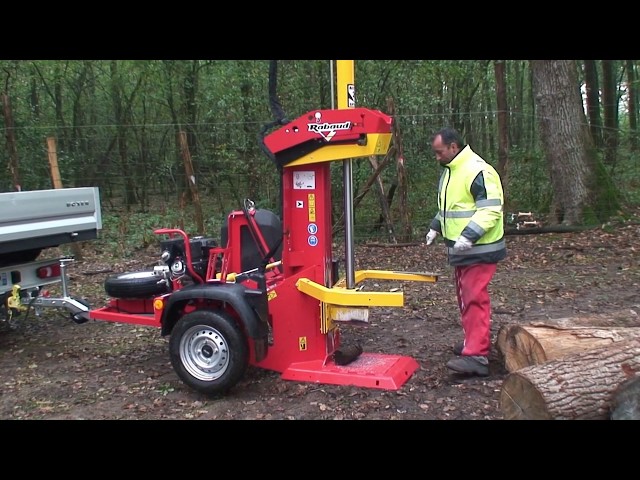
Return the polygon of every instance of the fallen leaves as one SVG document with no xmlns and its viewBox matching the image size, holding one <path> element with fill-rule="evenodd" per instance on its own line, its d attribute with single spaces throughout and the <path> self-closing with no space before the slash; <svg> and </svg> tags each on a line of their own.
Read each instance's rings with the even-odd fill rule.
<svg viewBox="0 0 640 480">
<path fill-rule="evenodd" d="M 0 332 L 0 419 L 92 418 L 97 419 L 204 419 L 293 420 L 316 419 L 336 420 L 371 419 L 501 419 L 498 400 L 504 372 L 495 358 L 489 379 L 453 379 L 444 366 L 461 332 L 451 273 L 442 250 L 411 246 L 388 249 L 357 244 L 355 253 L 358 269 L 385 269 L 399 271 L 439 271 L 439 279 L 436 283 L 403 282 L 404 308 L 373 308 L 370 313 L 373 322 L 365 327 L 342 327 L 342 341 L 360 343 L 365 351 L 409 355 L 418 361 L 421 367 L 400 389 L 392 391 L 281 380 L 279 373 L 253 368 L 227 396 L 211 398 L 193 392 L 180 382 L 170 366 L 166 339 L 153 328 L 105 322 L 72 323 L 69 318 L 47 313 Z M 605 312 L 639 304 L 635 292 L 640 281 L 636 228 L 620 228 L 610 233 L 597 230 L 580 233 L 508 236 L 508 258 L 500 264 L 490 288 L 493 304 L 492 333 L 505 322 L 560 317 L 575 310 Z M 78 275 L 77 271 L 133 271 L 146 268 L 154 255 L 145 255 L 125 260 L 87 253 L 83 261 L 70 266 L 76 273 L 70 292 L 89 299 L 92 306 L 104 301 L 104 274 Z M 379 281 L 377 288 L 388 291 L 400 286 Z"/>
</svg>

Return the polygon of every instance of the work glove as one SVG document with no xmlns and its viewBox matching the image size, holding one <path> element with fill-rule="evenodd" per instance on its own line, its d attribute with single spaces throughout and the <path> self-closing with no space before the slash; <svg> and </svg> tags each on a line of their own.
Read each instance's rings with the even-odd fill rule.
<svg viewBox="0 0 640 480">
<path fill-rule="evenodd" d="M 438 232 L 432 229 L 430 229 L 428 233 L 425 238 L 426 238 L 426 243 L 427 245 L 431 245 L 436 237 L 438 233 Z"/>
<path fill-rule="evenodd" d="M 471 241 L 467 238 L 461 235 L 454 244 L 453 249 L 456 252 L 462 252 L 470 249 L 473 245 Z"/>
</svg>

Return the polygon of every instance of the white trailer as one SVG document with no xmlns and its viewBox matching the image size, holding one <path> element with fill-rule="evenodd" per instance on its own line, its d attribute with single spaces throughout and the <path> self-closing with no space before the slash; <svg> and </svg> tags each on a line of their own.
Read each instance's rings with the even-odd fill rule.
<svg viewBox="0 0 640 480">
<path fill-rule="evenodd" d="M 64 308 L 70 311 L 74 320 L 80 323 L 89 318 L 84 315 L 89 307 L 83 302 L 72 298 L 68 295 L 66 281 L 66 268 L 73 257 L 41 258 L 41 253 L 47 249 L 69 243 L 96 239 L 102 227 L 102 222 L 99 191 L 97 187 L 70 188 L 0 193 L 0 301 L 0 321 L 6 321 L 31 308 L 49 307 Z M 62 296 L 55 298 L 42 295 L 44 287 L 62 282 Z"/>
</svg>

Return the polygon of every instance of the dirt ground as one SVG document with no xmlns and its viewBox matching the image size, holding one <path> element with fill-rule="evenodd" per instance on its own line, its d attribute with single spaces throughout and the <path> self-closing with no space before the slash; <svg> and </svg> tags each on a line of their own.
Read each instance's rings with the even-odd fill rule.
<svg viewBox="0 0 640 480">
<path fill-rule="evenodd" d="M 177 377 L 169 362 L 167 338 L 162 338 L 155 328 L 97 321 L 77 325 L 67 315 L 52 309 L 0 323 L 0 419 L 170 419 L 317 420 L 321 419 L 462 420 L 502 420 L 499 400 L 502 383 L 507 373 L 495 347 L 491 357 L 489 377 L 467 378 L 453 375 L 444 365 L 452 355 L 451 346 L 462 338 L 451 275 L 441 244 L 428 247 L 423 244 L 403 247 L 355 246 L 356 268 L 430 272 L 439 275 L 437 283 L 391 282 L 388 287 L 403 289 L 404 307 L 370 309 L 369 326 L 344 326 L 341 330 L 343 344 L 360 343 L 365 351 L 411 356 L 420 367 L 397 391 L 281 380 L 278 373 L 251 367 L 242 381 L 224 397 L 207 397 L 188 388 Z M 580 233 L 508 235 L 509 257 L 500 264 L 491 286 L 493 313 L 492 325 L 493 341 L 501 325 L 543 318 L 555 318 L 628 309 L 631 316 L 640 312 L 639 216 L 631 221 Z M 84 259 L 70 266 L 70 294 L 87 299 L 94 308 L 105 304 L 104 281 L 109 274 L 146 269 L 155 263 L 159 252 L 152 248 L 141 253 L 134 259 L 111 258 L 97 243 L 84 244 Z"/>
</svg>

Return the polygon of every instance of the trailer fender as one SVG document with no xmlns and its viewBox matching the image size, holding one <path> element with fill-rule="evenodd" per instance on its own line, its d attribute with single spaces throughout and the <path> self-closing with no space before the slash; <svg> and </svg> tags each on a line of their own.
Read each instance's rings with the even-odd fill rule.
<svg viewBox="0 0 640 480">
<path fill-rule="evenodd" d="M 255 340 L 267 341 L 269 332 L 267 309 L 262 307 L 266 304 L 266 292 L 262 290 L 252 289 L 238 283 L 208 283 L 204 284 L 196 284 L 185 287 L 175 292 L 167 299 L 161 320 L 161 336 L 169 335 L 178 319 L 176 313 L 185 303 L 195 299 L 207 299 L 229 304 L 237 313 L 249 337 Z"/>
</svg>

